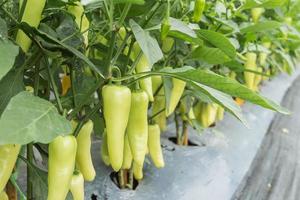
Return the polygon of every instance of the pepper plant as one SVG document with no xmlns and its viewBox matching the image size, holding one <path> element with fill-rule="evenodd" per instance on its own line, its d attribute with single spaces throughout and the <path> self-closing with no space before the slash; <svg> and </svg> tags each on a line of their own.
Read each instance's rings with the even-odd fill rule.
<svg viewBox="0 0 300 200">
<path fill-rule="evenodd" d="M 143 167 L 148 153 L 154 165 L 158 168 L 164 167 L 165 163 L 160 143 L 160 135 L 167 130 L 168 125 L 176 125 L 176 144 L 181 145 L 188 145 L 188 126 L 195 128 L 199 133 L 222 119 L 225 111 L 231 114 L 247 126 L 240 105 L 247 101 L 277 112 L 288 115 L 289 111 L 259 94 L 259 88 L 262 82 L 280 73 L 293 73 L 299 53 L 298 48 L 300 44 L 298 14 L 300 4 L 294 0 L 279 1 L 275 0 L 205 0 L 96 0 L 84 5 L 76 0 L 65 1 L 61 0 L 13 0 L 0 2 L 0 195 L 4 200 L 8 194 L 11 200 L 16 191 L 22 199 L 66 200 L 69 190 L 75 199 L 84 199 L 84 181 L 93 181 L 97 173 L 94 166 L 103 163 L 93 163 L 92 156 L 101 156 L 104 164 L 110 166 L 117 175 L 116 183 L 121 189 L 134 187 L 135 180 L 140 181 L 143 177 Z M 17 183 L 20 168 L 25 162 L 27 169 L 27 193 Z M 101 138 L 101 154 L 91 155 L 91 143 L 97 137 Z M 17 190 L 11 191 L 6 188 L 6 184 L 13 184 Z"/>
</svg>

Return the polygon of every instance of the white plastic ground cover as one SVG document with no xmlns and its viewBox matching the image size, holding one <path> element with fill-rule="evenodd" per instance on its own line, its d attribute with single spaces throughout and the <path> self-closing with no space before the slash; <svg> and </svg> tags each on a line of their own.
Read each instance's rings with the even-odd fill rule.
<svg viewBox="0 0 300 200">
<path fill-rule="evenodd" d="M 162 169 L 155 169 L 149 162 L 145 164 L 144 174 L 144 178 L 135 191 L 125 190 L 120 190 L 111 180 L 109 176 L 111 172 L 110 168 L 105 166 L 101 160 L 100 155 L 100 150 L 101 142 L 94 143 L 93 148 L 94 162 L 96 166 L 97 177 L 94 182 L 86 184 L 86 199 L 111 200 L 151 200 L 155 199 L 164 200 L 229 200 L 232 196 L 250 167 L 256 153 L 273 118 L 275 113 L 257 106 L 246 103 L 243 107 L 243 111 L 250 127 L 249 129 L 242 124 L 230 115 L 226 115 L 224 120 L 215 127 L 209 129 L 200 136 L 191 128 L 189 131 L 191 141 L 202 146 L 186 147 L 181 147 L 174 144 L 168 140 L 168 137 L 174 136 L 174 126 L 170 125 L 167 132 L 163 135 L 162 142 L 164 146 L 164 154 L 166 166 Z M 266 83 L 262 88 L 261 93 L 277 102 L 281 101 L 285 93 L 295 79 L 299 74 L 299 70 L 291 76 L 283 74 Z"/>
</svg>

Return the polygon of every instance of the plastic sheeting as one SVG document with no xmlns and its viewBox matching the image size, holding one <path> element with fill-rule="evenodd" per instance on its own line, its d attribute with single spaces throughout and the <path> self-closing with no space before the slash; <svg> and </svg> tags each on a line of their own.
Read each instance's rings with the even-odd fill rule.
<svg viewBox="0 0 300 200">
<path fill-rule="evenodd" d="M 181 147 L 174 144 L 168 140 L 168 137 L 174 136 L 174 125 L 170 125 L 167 132 L 163 134 L 162 143 L 164 147 L 164 154 L 166 166 L 162 169 L 157 169 L 150 164 L 150 159 L 146 162 L 144 170 L 144 178 L 135 191 L 125 190 L 121 190 L 111 181 L 110 177 L 111 169 L 103 164 L 100 157 L 100 151 L 101 141 L 97 141 L 93 145 L 94 162 L 96 166 L 97 176 L 94 182 L 86 184 L 86 199 L 131 200 L 151 200 L 155 199 L 164 200 L 226 200 L 231 198 L 249 169 L 274 116 L 274 112 L 262 108 L 251 104 L 246 103 L 243 107 L 244 114 L 249 124 L 250 128 L 248 129 L 236 119 L 230 115 L 226 115 L 225 119 L 215 127 L 207 130 L 200 136 L 193 130 L 189 128 L 190 140 L 194 143 L 199 144 L 199 146 L 189 147 Z M 285 93 L 299 73 L 299 69 L 293 76 L 288 76 L 283 74 L 268 82 L 262 88 L 261 93 L 277 102 L 281 101 Z"/>
</svg>

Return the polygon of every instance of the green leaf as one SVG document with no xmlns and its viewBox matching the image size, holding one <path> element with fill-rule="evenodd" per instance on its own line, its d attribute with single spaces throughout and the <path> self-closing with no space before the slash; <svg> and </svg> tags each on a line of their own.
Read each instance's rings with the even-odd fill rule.
<svg viewBox="0 0 300 200">
<path fill-rule="evenodd" d="M 190 58 L 193 59 L 208 63 L 209 64 L 221 64 L 227 62 L 231 60 L 225 53 L 218 48 L 214 48 L 205 46 L 199 46 L 199 47 L 195 49 L 192 53 Z"/>
<path fill-rule="evenodd" d="M 181 21 L 181 20 L 170 17 L 170 19 L 169 17 L 171 27 L 169 32 L 168 35 L 182 40 L 201 45 L 203 42 L 198 37 L 197 39 L 197 35 L 194 30 L 191 29 L 188 25 Z"/>
<path fill-rule="evenodd" d="M 219 91 L 212 88 L 199 83 L 193 82 L 188 83 L 194 87 L 194 88 L 207 95 L 209 98 L 223 107 L 229 112 L 242 122 L 244 125 L 248 126 L 248 124 L 246 120 L 243 116 L 241 108 L 236 104 L 232 97 Z"/>
<path fill-rule="evenodd" d="M 268 8 L 269 9 L 279 7 L 285 4 L 286 2 L 286 0 L 267 0 L 263 1 L 259 0 L 246 0 L 245 4 L 240 8 L 243 9 L 248 9 L 260 7 L 264 8 Z"/>
<path fill-rule="evenodd" d="M 159 46 L 158 42 L 154 38 L 150 36 L 149 32 L 142 29 L 134 20 L 130 20 L 130 26 L 135 37 L 140 47 L 147 58 L 150 64 L 152 65 L 158 61 L 163 58 L 163 54 Z"/>
<path fill-rule="evenodd" d="M 32 37 L 35 36 L 39 36 L 47 42 L 56 44 L 60 46 L 62 48 L 67 50 L 83 61 L 93 70 L 97 73 L 103 78 L 104 78 L 103 74 L 101 72 L 86 56 L 76 49 L 58 40 L 54 37 L 42 31 L 37 29 L 30 26 L 26 23 L 25 22 L 21 22 L 19 26 L 24 32 L 28 34 Z"/>
<path fill-rule="evenodd" d="M 0 39 L 7 39 L 8 36 L 7 31 L 7 25 L 5 21 L 5 19 L 4 21 L 1 17 L 0 19 Z"/>
<path fill-rule="evenodd" d="M 113 2 L 114 4 L 127 3 L 141 5 L 145 3 L 145 1 L 143 0 L 113 0 Z"/>
<path fill-rule="evenodd" d="M 259 22 L 253 25 L 250 25 L 246 27 L 242 28 L 241 28 L 240 32 L 243 34 L 251 32 L 255 33 L 257 32 L 261 32 L 268 31 L 270 30 L 279 28 L 282 24 L 280 22 L 274 21 L 261 21 L 263 22 Z"/>
<path fill-rule="evenodd" d="M 19 68 L 20 69 L 12 70 L 6 74 L 0 82 L 0 116 L 6 107 L 9 102 L 11 98 L 20 92 L 24 90 L 23 75 L 23 69 Z"/>
<path fill-rule="evenodd" d="M 193 81 L 194 82 L 199 83 L 235 97 L 238 97 L 268 109 L 273 110 L 285 114 L 291 113 L 286 109 L 280 106 L 271 100 L 268 99 L 249 89 L 245 86 L 230 78 L 219 75 L 207 70 L 196 69 L 198 70 L 190 70 L 183 72 L 171 73 L 178 78 L 189 82 Z"/>
<path fill-rule="evenodd" d="M 5 144 L 22 144 L 22 145 L 30 143 L 30 142 L 49 143 L 56 137 L 60 135 L 67 135 L 71 133 L 71 126 L 70 122 L 58 113 L 56 107 L 48 101 L 35 96 L 28 92 L 21 92 L 12 98 L 3 113 L 0 119 L 0 139 L 1 137 L 0 145 Z"/>
<path fill-rule="evenodd" d="M 236 55 L 236 51 L 234 47 L 230 41 L 222 34 L 214 31 L 208 30 L 198 30 L 197 32 L 200 37 L 207 41 L 214 46 L 218 48 L 231 58 L 234 58 Z"/>
<path fill-rule="evenodd" d="M 13 67 L 16 57 L 17 56 L 19 52 L 19 48 L 11 42 L 7 40 L 0 40 L 0 80 L 6 75 L 9 70 Z"/>
</svg>

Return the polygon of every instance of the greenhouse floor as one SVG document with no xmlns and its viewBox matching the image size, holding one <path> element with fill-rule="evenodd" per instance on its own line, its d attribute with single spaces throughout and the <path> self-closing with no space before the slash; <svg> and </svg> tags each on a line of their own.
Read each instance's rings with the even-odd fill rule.
<svg viewBox="0 0 300 200">
<path fill-rule="evenodd" d="M 282 102 L 282 105 L 292 111 L 292 115 L 276 115 L 266 134 L 249 171 L 234 196 L 234 199 L 245 200 L 245 199 L 268 200 L 294 200 L 299 199 L 300 195 L 300 127 L 300 77 L 298 77 L 291 88 L 289 89 Z"/>
<path fill-rule="evenodd" d="M 243 200 L 288 199 L 297 199 L 299 192 L 298 184 L 300 171 L 298 166 L 300 154 L 298 142 L 300 138 L 297 134 L 300 129 L 300 105 L 296 102 L 300 102 L 300 79 L 299 70 L 290 77 L 283 74 L 269 82 L 265 83 L 261 90 L 263 95 L 272 99 L 293 111 L 292 115 L 284 116 L 251 104 L 246 103 L 243 107 L 244 114 L 250 128 L 246 127 L 230 115 L 226 115 L 224 120 L 206 131 L 199 136 L 193 129 L 189 129 L 190 139 L 196 146 L 183 147 L 175 145 L 168 139 L 175 136 L 174 125 L 170 124 L 167 132 L 162 135 L 162 142 L 166 166 L 162 169 L 156 169 L 151 165 L 151 161 L 147 160 L 144 171 L 144 178 L 134 191 L 126 190 L 121 190 L 112 182 L 110 177 L 111 169 L 103 164 L 100 157 L 101 140 L 93 144 L 94 157 L 97 173 L 97 179 L 92 183 L 87 183 L 86 199 L 131 200 L 151 200 L 155 199 L 166 200 L 220 200 L 239 199 Z"/>
</svg>

